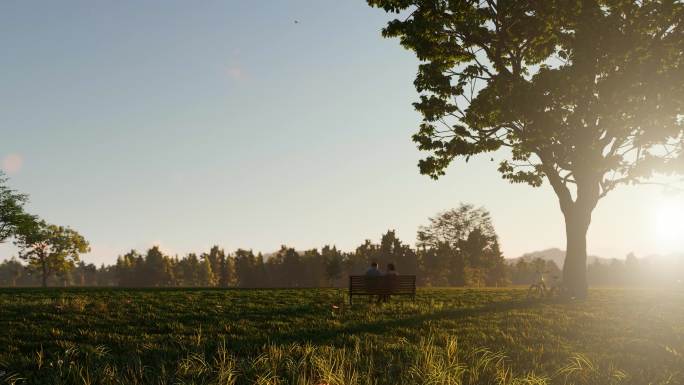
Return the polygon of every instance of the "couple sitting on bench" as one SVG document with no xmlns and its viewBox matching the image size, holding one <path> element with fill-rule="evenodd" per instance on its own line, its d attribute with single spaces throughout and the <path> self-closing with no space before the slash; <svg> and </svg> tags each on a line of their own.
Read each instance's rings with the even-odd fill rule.
<svg viewBox="0 0 684 385">
<path fill-rule="evenodd" d="M 373 261 L 370 267 L 366 270 L 365 275 L 370 277 L 387 276 L 394 276 L 399 275 L 393 263 L 388 263 L 386 272 L 384 273 L 379 270 L 377 262 Z"/>
<path fill-rule="evenodd" d="M 393 263 L 388 263 L 386 271 L 384 273 L 379 270 L 377 262 L 373 261 L 370 266 L 366 271 L 364 276 L 371 277 L 379 277 L 383 276 L 387 277 L 398 276 L 398 273 Z M 382 294 L 377 297 L 377 303 L 386 302 L 390 299 L 390 294 Z M 389 284 L 392 285 L 391 286 L 386 289 L 393 290 L 392 286 L 395 286 L 393 281 Z"/>
<path fill-rule="evenodd" d="M 349 275 L 349 300 L 351 306 L 353 296 L 369 296 L 370 298 L 377 296 L 379 302 L 386 302 L 391 296 L 398 295 L 405 295 L 410 296 L 415 299 L 416 289 L 416 275 L 399 275 L 393 263 L 388 263 L 386 272 L 379 271 L 377 262 L 373 262 L 364 275 Z"/>
</svg>

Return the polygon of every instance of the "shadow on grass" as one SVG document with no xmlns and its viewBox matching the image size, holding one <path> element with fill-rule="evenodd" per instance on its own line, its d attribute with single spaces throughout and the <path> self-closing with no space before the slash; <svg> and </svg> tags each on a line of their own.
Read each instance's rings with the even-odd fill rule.
<svg viewBox="0 0 684 385">
<path fill-rule="evenodd" d="M 406 316 L 400 313 L 396 313 L 396 318 L 384 319 L 367 322 L 360 321 L 337 328 L 319 328 L 286 332 L 274 330 L 267 337 L 249 338 L 240 341 L 244 347 L 258 347 L 271 343 L 279 344 L 298 343 L 310 343 L 314 345 L 333 344 L 343 336 L 370 334 L 387 334 L 388 329 L 401 328 L 422 328 L 426 322 L 441 320 L 465 320 L 472 317 L 477 317 L 487 314 L 493 314 L 515 310 L 537 308 L 541 305 L 550 302 L 535 302 L 524 300 L 512 300 L 508 301 L 496 302 L 481 306 L 465 308 L 456 308 L 439 310 L 434 312 Z"/>
</svg>

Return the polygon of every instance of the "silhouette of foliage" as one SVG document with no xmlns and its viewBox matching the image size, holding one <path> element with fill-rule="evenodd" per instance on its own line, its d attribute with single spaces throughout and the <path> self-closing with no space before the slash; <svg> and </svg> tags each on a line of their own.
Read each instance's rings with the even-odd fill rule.
<svg viewBox="0 0 684 385">
<path fill-rule="evenodd" d="M 0 243 L 4 242 L 9 238 L 16 235 L 22 228 L 26 228 L 34 225 L 36 217 L 25 212 L 23 206 L 28 200 L 28 196 L 17 192 L 7 186 L 7 179 L 0 170 Z"/>
</svg>

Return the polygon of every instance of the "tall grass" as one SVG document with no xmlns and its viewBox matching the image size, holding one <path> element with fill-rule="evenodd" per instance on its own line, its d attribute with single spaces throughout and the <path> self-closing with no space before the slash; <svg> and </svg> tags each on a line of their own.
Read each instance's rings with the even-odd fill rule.
<svg viewBox="0 0 684 385">
<path fill-rule="evenodd" d="M 362 303 L 349 308 L 339 292 L 331 290 L 237 291 L 203 290 L 67 290 L 58 291 L 18 290 L 0 291 L 0 384 L 122 384 L 404 385 L 599 385 L 684 384 L 684 295 L 663 297 L 661 293 L 643 292 L 626 295 L 620 291 L 593 291 L 590 300 L 581 303 L 525 302 L 523 290 L 422 290 L 415 302 L 396 300 L 381 306 Z"/>
<path fill-rule="evenodd" d="M 185 356 L 175 362 L 164 362 L 157 366 L 144 365 L 139 357 L 131 356 L 125 363 L 115 359 L 104 346 L 91 351 L 72 347 L 46 357 L 43 352 L 37 352 L 31 377 L 27 379 L 15 373 L 5 373 L 1 380 L 8 384 L 36 383 L 93 385 L 156 384 L 191 384 L 222 385 L 254 384 L 265 385 L 359 385 L 391 384 L 420 385 L 534 385 L 563 384 L 589 385 L 602 384 L 620 384 L 626 377 L 624 373 L 612 367 L 603 370 L 584 355 L 575 355 L 552 377 L 541 377 L 531 373 L 516 374 L 504 354 L 483 348 L 463 350 L 454 338 L 447 338 L 445 344 L 437 344 L 434 337 L 427 337 L 416 346 L 407 346 L 408 355 L 390 356 L 381 362 L 373 360 L 375 347 L 358 343 L 351 347 L 314 346 L 309 344 L 266 345 L 258 355 L 240 357 L 230 352 L 224 340 L 213 353 L 208 355 L 198 351 L 196 346 L 190 345 L 183 348 Z M 401 363 L 397 377 L 382 377 L 393 371 L 384 366 L 389 362 Z"/>
</svg>

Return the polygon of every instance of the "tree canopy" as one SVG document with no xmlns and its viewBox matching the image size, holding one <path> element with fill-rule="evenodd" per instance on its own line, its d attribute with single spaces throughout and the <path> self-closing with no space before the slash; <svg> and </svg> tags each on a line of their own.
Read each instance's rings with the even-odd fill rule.
<svg viewBox="0 0 684 385">
<path fill-rule="evenodd" d="M 0 243 L 4 242 L 9 238 L 16 235 L 23 227 L 31 226 L 36 219 L 36 217 L 25 212 L 24 205 L 28 200 L 28 196 L 17 192 L 7 186 L 7 179 L 0 170 Z"/>
<path fill-rule="evenodd" d="M 482 207 L 478 208 L 471 204 L 461 203 L 458 208 L 447 210 L 433 217 L 428 218 L 429 224 L 425 226 L 420 226 L 417 234 L 418 246 L 421 247 L 426 246 L 437 247 L 442 243 L 446 243 L 455 248 L 469 237 L 472 232 L 477 229 L 486 236 L 496 239 L 496 234 L 491 220 L 490 213 Z"/>
<path fill-rule="evenodd" d="M 414 83 L 421 96 L 415 106 L 425 119 L 414 139 L 421 149 L 433 154 L 420 162 L 421 171 L 435 178 L 443 174 L 452 160 L 506 147 L 511 149 L 512 161 L 504 160 L 498 168 L 506 179 L 538 186 L 546 175 L 559 175 L 561 185 L 574 184 L 586 174 L 597 174 L 598 195 L 604 195 L 620 183 L 642 180 L 657 171 L 682 171 L 684 166 L 682 150 L 682 120 L 684 112 L 683 61 L 683 4 L 675 1 L 444 1 L 369 0 L 370 4 L 393 12 L 411 10 L 409 18 L 391 21 L 382 33 L 388 37 L 400 37 L 402 45 L 414 51 L 422 63 Z"/>
<path fill-rule="evenodd" d="M 29 267 L 41 273 L 43 286 L 45 287 L 49 276 L 56 273 L 63 273 L 74 268 L 75 263 L 79 261 L 79 255 L 90 251 L 88 242 L 77 232 L 67 227 L 48 224 L 43 221 L 39 221 L 27 231 L 23 232 L 17 237 L 16 244 L 20 249 L 19 257 L 28 262 Z"/>
</svg>

